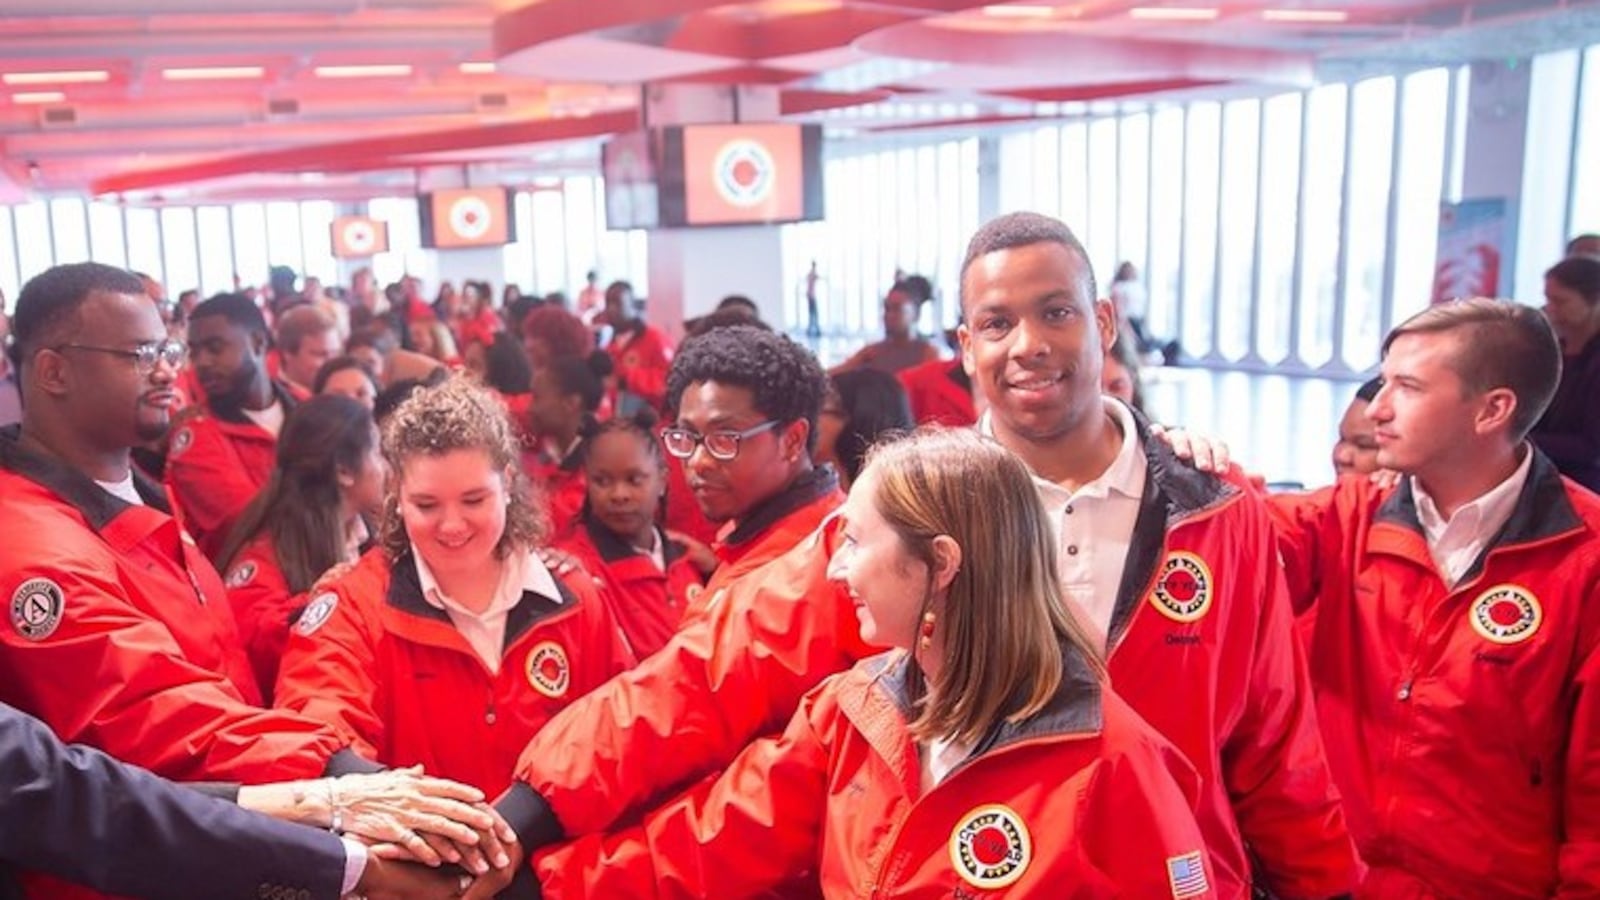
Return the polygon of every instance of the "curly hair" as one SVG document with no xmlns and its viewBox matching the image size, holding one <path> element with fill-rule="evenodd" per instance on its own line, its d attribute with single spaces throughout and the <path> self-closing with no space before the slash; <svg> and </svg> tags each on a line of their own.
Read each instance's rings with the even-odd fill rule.
<svg viewBox="0 0 1600 900">
<path fill-rule="evenodd" d="M 717 328 L 684 341 L 667 376 L 666 407 L 676 412 L 685 391 L 692 383 L 709 382 L 746 388 L 752 392 L 756 409 L 764 415 L 785 424 L 802 419 L 808 423 L 807 451 L 814 451 L 817 438 L 817 419 L 827 383 L 823 369 L 809 350 L 785 336 L 745 324 Z"/>
<path fill-rule="evenodd" d="M 573 357 L 584 358 L 594 347 L 594 337 L 581 319 L 558 306 L 546 305 L 529 311 L 522 322 L 522 333 L 525 341 L 540 337 L 547 344 L 552 358 Z"/>
<path fill-rule="evenodd" d="M 506 488 L 509 500 L 505 530 L 496 547 L 497 558 L 505 558 L 515 551 L 540 546 L 550 532 L 544 499 L 522 471 L 518 440 L 505 410 L 493 393 L 473 383 L 464 375 L 455 374 L 437 386 L 416 390 L 383 423 L 382 452 L 395 477 L 385 497 L 380 541 L 391 558 L 397 558 L 409 549 L 409 540 L 399 508 L 398 482 L 403 478 L 404 462 L 420 455 L 439 456 L 458 450 L 480 450 L 487 453 L 495 470 L 512 473 Z"/>
</svg>

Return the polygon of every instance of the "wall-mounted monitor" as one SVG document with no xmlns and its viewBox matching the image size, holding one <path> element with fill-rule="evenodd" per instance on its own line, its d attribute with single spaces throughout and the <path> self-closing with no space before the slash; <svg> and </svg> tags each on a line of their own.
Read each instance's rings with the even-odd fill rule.
<svg viewBox="0 0 1600 900">
<path fill-rule="evenodd" d="M 366 216 L 341 216 L 334 219 L 331 226 L 331 238 L 332 256 L 341 259 L 354 259 L 367 258 L 376 254 L 388 252 L 389 246 L 387 222 Z"/>
<path fill-rule="evenodd" d="M 504 186 L 439 190 L 420 197 L 421 239 L 424 247 L 442 249 L 497 246 L 516 241 L 510 193 Z"/>
<path fill-rule="evenodd" d="M 602 150 L 605 179 L 609 228 L 771 224 L 823 218 L 822 126 L 778 123 L 674 126 L 613 138 Z"/>
</svg>

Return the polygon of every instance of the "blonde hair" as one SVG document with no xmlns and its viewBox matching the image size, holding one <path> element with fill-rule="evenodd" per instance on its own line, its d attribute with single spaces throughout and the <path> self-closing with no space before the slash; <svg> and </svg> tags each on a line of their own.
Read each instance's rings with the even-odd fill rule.
<svg viewBox="0 0 1600 900">
<path fill-rule="evenodd" d="M 492 393 L 473 383 L 466 375 L 456 373 L 437 386 L 418 389 L 390 415 L 383 426 L 382 451 L 394 477 L 385 497 L 380 541 L 392 559 L 408 551 L 409 540 L 399 508 L 399 482 L 403 475 L 405 462 L 420 455 L 439 456 L 457 450 L 481 450 L 487 454 L 495 470 L 510 473 L 506 488 L 509 497 L 505 530 L 496 547 L 496 556 L 504 559 L 512 550 L 536 547 L 547 537 L 548 525 L 542 497 L 522 472 L 519 445 L 504 407 Z"/>
<path fill-rule="evenodd" d="M 1068 611 L 1057 578 L 1055 539 L 1025 464 L 999 444 L 972 431 L 925 427 L 898 441 L 878 446 L 868 457 L 867 468 L 876 474 L 875 508 L 895 530 L 911 555 L 933 567 L 935 538 L 946 534 L 961 547 L 961 564 L 949 587 L 934 636 L 942 653 L 942 667 L 931 685 L 914 684 L 914 692 L 927 688 L 920 712 L 909 728 L 920 741 L 940 737 L 962 743 L 976 742 L 997 720 L 1020 721 L 1040 711 L 1060 688 L 1065 663 L 1063 643 L 1078 651 L 1098 678 L 1105 677 L 1098 647 Z"/>
</svg>

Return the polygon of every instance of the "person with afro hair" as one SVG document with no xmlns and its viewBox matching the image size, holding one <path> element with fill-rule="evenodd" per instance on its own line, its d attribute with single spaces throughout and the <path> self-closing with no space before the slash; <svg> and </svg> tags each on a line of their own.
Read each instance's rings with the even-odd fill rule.
<svg viewBox="0 0 1600 900">
<path fill-rule="evenodd" d="M 783 336 L 756 327 L 737 325 L 713 330 L 685 341 L 672 365 L 666 383 L 666 405 L 675 418 L 663 432 L 665 450 L 682 463 L 688 487 L 704 517 L 722 525 L 714 546 L 721 563 L 708 582 L 704 597 L 788 550 L 816 528 L 843 500 L 836 473 L 830 466 L 814 467 L 811 458 L 816 444 L 818 418 L 827 378 L 811 351 Z"/>
</svg>

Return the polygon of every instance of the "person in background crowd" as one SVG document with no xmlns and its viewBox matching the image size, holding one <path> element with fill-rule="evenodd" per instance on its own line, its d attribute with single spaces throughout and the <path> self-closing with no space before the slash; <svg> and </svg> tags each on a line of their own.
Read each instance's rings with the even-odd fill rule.
<svg viewBox="0 0 1600 900">
<path fill-rule="evenodd" d="M 346 344 L 346 354 L 358 360 L 380 387 L 388 382 L 387 351 L 397 350 L 398 342 L 387 328 L 375 323 L 356 330 Z"/>
<path fill-rule="evenodd" d="M 1432 306 L 1395 328 L 1383 342 L 1382 385 L 1366 412 L 1376 426 L 1378 466 L 1403 474 L 1392 487 L 1352 477 L 1312 494 L 1272 496 L 1282 561 L 1296 604 L 1316 612 L 1309 653 L 1322 727 L 1349 821 L 1369 871 L 1357 894 L 1374 897 L 1534 898 L 1600 896 L 1600 698 L 1593 689 L 1600 671 L 1600 499 L 1566 480 L 1526 436 L 1557 390 L 1561 352 L 1550 324 L 1535 308 L 1480 298 Z"/>
<path fill-rule="evenodd" d="M 594 351 L 586 359 L 560 357 L 534 372 L 527 422 L 538 443 L 535 453 L 524 455 L 524 465 L 529 478 L 540 488 L 552 521 L 560 529 L 577 520 L 585 501 L 585 491 L 582 446 L 584 434 L 593 428 L 604 391 L 604 380 L 610 373 L 611 359 L 603 352 Z"/>
<path fill-rule="evenodd" d="M 782 736 L 750 745 L 715 783 L 646 816 L 639 826 L 610 837 L 590 836 L 538 867 L 546 894 L 566 898 L 641 896 L 759 896 L 801 873 L 816 872 L 824 898 L 939 896 L 1001 892 L 1015 898 L 1211 896 L 1212 877 L 1193 810 L 1202 787 L 1193 767 L 1110 688 L 1095 640 L 1070 615 L 1055 579 L 1055 541 L 1024 464 L 994 443 L 965 430 L 922 433 L 876 450 L 842 510 L 845 544 L 833 557 L 829 572 L 850 589 L 863 641 L 894 648 L 826 681 L 803 701 Z"/>
<path fill-rule="evenodd" d="M 384 425 L 383 452 L 394 477 L 383 520 L 381 546 L 314 596 L 293 629 L 278 680 L 277 705 L 335 727 L 364 758 L 392 766 L 423 765 L 428 772 L 497 793 L 509 783 L 518 753 L 551 714 L 635 661 L 621 641 L 619 628 L 586 574 L 556 577 L 538 557 L 548 529 L 541 507 L 517 468 L 517 448 L 508 422 L 493 395 L 458 375 L 436 387 L 419 390 Z"/>
<path fill-rule="evenodd" d="M 577 296 L 576 313 L 586 325 L 592 324 L 596 318 L 604 312 L 605 306 L 605 294 L 598 286 L 599 274 L 594 270 L 588 270 L 585 275 L 585 285 L 579 292 Z"/>
<path fill-rule="evenodd" d="M 911 414 L 905 390 L 894 375 L 877 370 L 863 369 L 833 375 L 818 418 L 818 439 L 813 458 L 818 464 L 831 464 L 840 475 L 841 485 L 847 488 L 859 474 L 868 449 L 883 438 L 912 430 L 917 425 Z"/>
<path fill-rule="evenodd" d="M 276 464 L 267 485 L 244 512 L 218 559 L 241 638 L 264 699 L 270 702 L 289 630 L 307 603 L 306 593 L 333 566 L 357 560 L 370 536 L 368 524 L 381 514 L 386 471 L 370 409 L 352 397 L 319 395 L 298 407 L 289 417 L 278 445 Z"/>
<path fill-rule="evenodd" d="M 522 299 L 524 295 L 519 285 L 507 282 L 502 291 L 501 302 L 501 308 L 508 311 L 518 300 Z"/>
<path fill-rule="evenodd" d="M 556 547 L 573 555 L 606 589 L 602 592 L 636 656 L 642 659 L 658 651 L 676 631 L 689 599 L 696 594 L 718 562 L 709 547 L 676 534 L 668 534 L 658 525 L 667 481 L 666 462 L 654 429 L 655 419 L 652 411 L 642 410 L 634 416 L 591 425 L 581 447 L 587 494 L 579 518 L 559 536 Z"/>
<path fill-rule="evenodd" d="M 959 354 L 959 342 L 955 328 L 945 331 L 946 342 L 958 353 L 953 360 L 932 360 L 903 370 L 896 375 L 906 390 L 913 416 L 918 424 L 938 424 L 953 427 L 963 427 L 975 424 L 978 416 L 971 380 L 966 372 Z"/>
<path fill-rule="evenodd" d="M 1123 402 L 1139 413 L 1145 414 L 1139 363 L 1128 338 L 1120 336 L 1104 357 L 1102 372 L 1102 392 Z"/>
<path fill-rule="evenodd" d="M 260 783 L 362 769 L 335 731 L 303 717 L 263 709 L 218 575 L 168 513 L 162 491 L 131 469 L 129 447 L 157 437 L 171 425 L 172 383 L 184 360 L 183 346 L 169 339 L 139 280 L 123 270 L 93 263 L 57 266 L 29 281 L 18 300 L 12 362 L 21 368 L 26 399 L 22 424 L 0 432 L 0 496 L 13 528 L 0 552 L 0 591 L 11 600 L 12 616 L 0 633 L 0 702 L 39 718 L 63 740 L 83 742 L 168 778 Z M 28 897 L 73 900 L 93 895 L 37 875 L 23 877 Z M 13 795 L 25 785 L 7 781 Z"/>
<path fill-rule="evenodd" d="M 618 397 L 612 406 L 619 414 L 628 415 L 640 404 L 658 412 L 662 411 L 666 388 L 667 373 L 671 364 L 673 347 L 662 330 L 647 323 L 642 316 L 642 305 L 635 299 L 632 286 L 627 281 L 617 281 L 608 286 L 605 296 L 605 321 L 613 327 L 613 337 L 607 348 L 612 360 Z"/>
<path fill-rule="evenodd" d="M 367 408 L 369 412 L 373 409 L 378 391 L 377 383 L 361 360 L 353 356 L 339 356 L 330 360 L 320 368 L 313 383 L 314 395 L 319 396 L 332 394 L 352 398 Z"/>
<path fill-rule="evenodd" d="M 1135 356 L 1148 351 L 1152 345 L 1145 324 L 1148 303 L 1145 288 L 1133 263 L 1125 261 L 1119 264 L 1109 290 L 1110 298 L 1118 318 L 1119 344 L 1128 343 Z"/>
<path fill-rule="evenodd" d="M 750 298 L 743 295 L 736 294 L 727 296 L 720 300 L 716 308 L 716 312 L 739 311 L 746 312 L 753 323 L 760 321 L 760 310 L 756 303 Z"/>
<path fill-rule="evenodd" d="M 595 347 L 592 334 L 577 317 L 557 306 L 545 305 L 530 311 L 523 320 L 522 333 L 524 345 L 530 365 L 535 372 L 551 364 L 554 359 L 565 357 L 586 359 Z"/>
<path fill-rule="evenodd" d="M 1600 257 L 1600 234 L 1591 233 L 1579 234 L 1570 240 L 1566 248 L 1566 256 L 1580 255 Z"/>
<path fill-rule="evenodd" d="M 1058 572 L 1068 604 L 1106 652 L 1111 680 L 1120 695 L 1195 764 L 1205 787 L 1197 813 L 1219 896 L 1237 896 L 1256 885 L 1283 897 L 1312 898 L 1341 896 L 1353 887 L 1360 869 L 1331 779 L 1267 511 L 1241 475 L 1219 478 L 1183 466 L 1164 443 L 1151 441 L 1145 420 L 1103 393 L 1103 360 L 1117 339 L 1115 310 L 1099 297 L 1087 254 L 1071 230 L 1057 219 L 1016 212 L 990 221 L 975 233 L 962 266 L 960 336 L 966 368 L 989 408 L 979 425 L 1028 464 L 1062 550 Z"/>
<path fill-rule="evenodd" d="M 1593 491 L 1600 491 L 1600 340 L 1595 339 L 1600 333 L 1600 257 L 1576 256 L 1565 258 L 1546 272 L 1544 313 L 1559 340 L 1564 358 L 1557 391 L 1547 410 L 1534 427 L 1530 437 L 1562 473 Z"/>
<path fill-rule="evenodd" d="M 475 341 L 486 347 L 493 343 L 494 336 L 505 329 L 499 314 L 492 306 L 492 289 L 486 282 L 470 281 L 464 283 L 460 313 L 454 326 L 459 345 L 464 346 Z"/>
<path fill-rule="evenodd" d="M 191 288 L 183 291 L 179 294 L 174 319 L 174 325 L 180 328 L 186 328 L 189 319 L 195 307 L 201 302 L 202 298 L 199 290 Z"/>
<path fill-rule="evenodd" d="M 220 294 L 197 306 L 190 322 L 188 352 L 206 401 L 179 424 L 171 439 L 164 478 L 180 506 L 184 525 L 208 554 L 215 558 L 244 508 L 265 485 L 273 467 L 277 436 L 295 400 L 268 377 L 264 359 L 270 337 L 259 309 L 241 294 Z"/>
<path fill-rule="evenodd" d="M 340 354 L 341 344 L 335 322 L 314 305 L 307 304 L 288 310 L 278 319 L 276 347 L 279 355 L 279 381 L 295 400 L 302 401 L 313 395 L 313 385 L 318 371 L 327 361 Z"/>
<path fill-rule="evenodd" d="M 832 371 L 837 373 L 858 368 L 873 368 L 893 374 L 939 358 L 938 350 L 933 344 L 917 335 L 915 330 L 924 303 L 933 298 L 932 284 L 923 276 L 909 276 L 896 282 L 883 300 L 883 323 L 886 335 L 885 339 L 864 347 Z"/>
<path fill-rule="evenodd" d="M 532 383 L 532 369 L 523 346 L 510 332 L 502 331 L 495 335 L 493 342 L 487 350 L 482 380 L 484 384 L 506 397 L 530 393 Z"/>
<path fill-rule="evenodd" d="M 449 326 L 453 325 L 458 318 L 462 300 L 454 284 L 449 281 L 442 281 L 431 307 L 433 315 L 439 321 Z"/>
<path fill-rule="evenodd" d="M 708 601 L 715 591 L 787 551 L 814 530 L 843 500 L 834 468 L 812 464 L 826 377 L 809 351 L 786 337 L 749 326 L 732 326 L 711 331 L 685 342 L 668 375 L 666 404 L 677 413 L 676 421 L 662 433 L 666 451 L 684 462 L 688 486 L 703 514 L 712 521 L 726 523 L 714 548 L 721 562 L 701 596 Z"/>
<path fill-rule="evenodd" d="M 1336 476 L 1351 474 L 1366 475 L 1378 470 L 1377 455 L 1378 449 L 1374 425 L 1367 413 L 1370 403 L 1382 386 L 1381 377 L 1374 377 L 1361 385 L 1344 412 L 1338 426 L 1338 438 L 1332 453 L 1332 461 Z"/>
<path fill-rule="evenodd" d="M 455 342 L 448 327 L 442 322 L 428 314 L 410 319 L 407 327 L 412 349 L 415 353 L 427 357 L 448 368 L 458 367 L 461 363 Z"/>
</svg>

